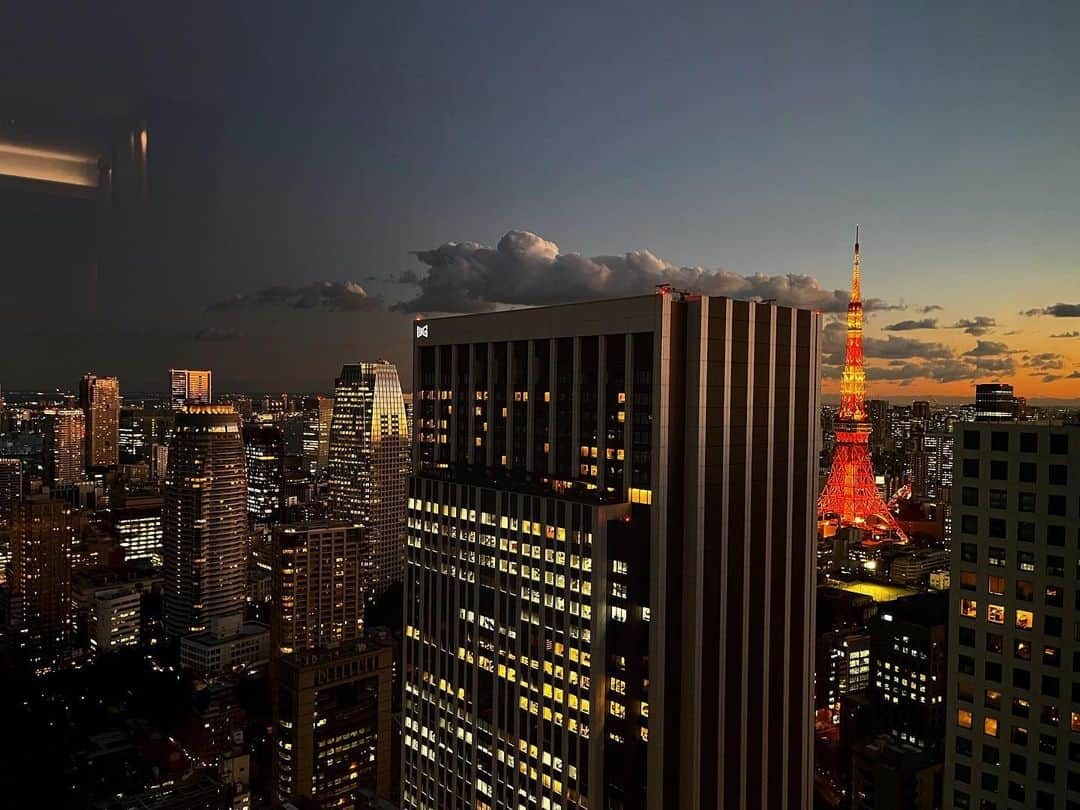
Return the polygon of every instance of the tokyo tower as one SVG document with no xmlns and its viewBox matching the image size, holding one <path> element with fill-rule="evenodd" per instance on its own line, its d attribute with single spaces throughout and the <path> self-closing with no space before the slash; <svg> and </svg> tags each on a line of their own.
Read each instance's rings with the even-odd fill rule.
<svg viewBox="0 0 1080 810">
<path fill-rule="evenodd" d="M 907 539 L 882 497 L 875 482 L 869 450 L 869 439 L 872 427 L 868 419 L 865 402 L 866 380 L 862 349 L 863 309 L 861 299 L 858 230 L 856 226 L 851 294 L 846 317 L 847 331 L 845 363 L 841 381 L 841 405 L 835 426 L 836 446 L 829 478 L 819 498 L 818 505 L 819 518 L 838 521 L 838 527 L 852 526 L 874 534 L 894 533 L 902 542 Z"/>
</svg>

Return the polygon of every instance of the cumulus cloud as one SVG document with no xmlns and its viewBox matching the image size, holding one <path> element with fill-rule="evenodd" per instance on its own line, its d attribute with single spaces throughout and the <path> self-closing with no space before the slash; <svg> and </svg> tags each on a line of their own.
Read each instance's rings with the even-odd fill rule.
<svg viewBox="0 0 1080 810">
<path fill-rule="evenodd" d="M 1043 371 L 1059 370 L 1064 368 L 1064 356 L 1048 352 L 1044 353 L 1025 355 L 1022 359 L 1023 365 L 1028 368 Z"/>
<path fill-rule="evenodd" d="M 886 331 L 908 331 L 928 329 L 932 329 L 937 327 L 937 319 L 931 318 L 916 320 L 905 320 L 892 324 L 887 325 L 882 328 Z"/>
<path fill-rule="evenodd" d="M 278 285 L 267 287 L 250 294 L 237 295 L 210 305 L 209 309 L 213 311 L 236 311 L 267 307 L 332 311 L 361 311 L 374 309 L 380 306 L 379 298 L 370 296 L 360 284 L 353 282 L 319 281 L 300 286 Z"/>
<path fill-rule="evenodd" d="M 1010 349 L 1005 343 L 994 341 L 978 340 L 975 347 L 964 353 L 964 356 L 971 357 L 982 357 L 1004 355 L 1010 353 Z"/>
<path fill-rule="evenodd" d="M 206 327 L 197 331 L 193 336 L 196 341 L 215 342 L 223 342 L 235 340 L 242 338 L 243 334 L 240 330 L 233 328 Z"/>
<path fill-rule="evenodd" d="M 1048 315 L 1055 317 L 1080 317 L 1080 304 L 1072 304 L 1059 302 L 1044 308 L 1029 309 L 1020 313 L 1026 316 Z"/>
<path fill-rule="evenodd" d="M 946 359 L 953 356 L 952 350 L 940 343 L 900 337 L 891 335 L 884 339 L 874 338 L 864 338 L 864 354 L 868 357 L 888 359 L 905 359 L 912 358 L 935 359 Z"/>
<path fill-rule="evenodd" d="M 977 337 L 988 333 L 997 325 L 996 321 L 993 317 L 980 315 L 972 319 L 961 319 L 950 327 L 961 329 L 966 333 Z"/>
<path fill-rule="evenodd" d="M 923 314 L 927 314 L 934 311 L 939 311 L 943 309 L 943 307 L 939 305 L 932 304 L 919 308 L 919 312 Z"/>
<path fill-rule="evenodd" d="M 393 307 L 404 312 L 479 312 L 506 306 L 544 305 L 592 299 L 647 294 L 662 284 L 705 294 L 763 300 L 829 312 L 844 312 L 848 304 L 848 291 L 824 289 L 814 277 L 798 274 L 745 276 L 720 269 L 712 270 L 700 267 L 679 267 L 646 250 L 632 251 L 619 256 L 587 256 L 560 252 L 558 245 L 535 234 L 516 230 L 506 233 L 494 249 L 475 242 L 449 242 L 430 250 L 417 251 L 414 255 L 426 268 L 426 272 L 402 274 L 398 281 L 417 284 L 420 294 Z M 866 310 L 902 308 L 873 298 L 863 302 Z"/>
<path fill-rule="evenodd" d="M 1073 338 L 1080 337 L 1080 331 L 1069 331 L 1050 335 L 1051 338 Z"/>
<path fill-rule="evenodd" d="M 1048 383 L 1063 379 L 1080 379 L 1080 369 L 1067 375 L 1053 374 L 1045 374 L 1042 378 L 1043 381 Z"/>
</svg>

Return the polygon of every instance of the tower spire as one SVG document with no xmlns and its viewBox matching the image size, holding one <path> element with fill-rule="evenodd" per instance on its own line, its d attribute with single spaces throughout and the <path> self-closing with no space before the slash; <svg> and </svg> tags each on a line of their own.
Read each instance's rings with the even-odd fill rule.
<svg viewBox="0 0 1080 810">
<path fill-rule="evenodd" d="M 857 223 L 854 247 L 853 269 L 852 273 L 851 302 L 861 301 L 861 282 L 859 260 L 859 226 Z"/>
</svg>

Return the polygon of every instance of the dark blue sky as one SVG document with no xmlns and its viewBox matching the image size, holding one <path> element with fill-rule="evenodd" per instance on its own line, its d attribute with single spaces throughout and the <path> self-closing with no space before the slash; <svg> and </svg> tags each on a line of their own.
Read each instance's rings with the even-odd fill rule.
<svg viewBox="0 0 1080 810">
<path fill-rule="evenodd" d="M 251 296 L 267 286 L 356 281 L 387 305 L 417 296 L 417 287 L 396 281 L 404 270 L 425 271 L 409 253 L 460 239 L 495 244 L 508 229 L 532 230 L 565 250 L 592 256 L 646 249 L 668 262 L 751 275 L 809 274 L 830 290 L 847 286 L 852 225 L 863 223 L 865 294 L 914 308 L 938 304 L 941 326 L 980 315 L 996 319 L 1000 333 L 1020 332 L 1009 351 L 1059 351 L 1066 373 L 1080 358 L 1080 341 L 1048 338 L 1079 322 L 1019 315 L 1019 311 L 1080 300 L 1076 215 L 1080 201 L 1080 105 L 1078 101 L 1080 6 L 1070 3 L 746 3 L 392 3 L 242 4 L 232 10 L 159 8 L 143 3 L 96 4 L 75 12 L 40 5 L 0 12 L 0 69 L 19 80 L 19 93 L 83 111 L 115 111 L 148 94 L 201 104 L 220 116 L 223 205 L 200 249 L 166 273 L 149 266 L 110 288 L 119 292 L 82 322 L 79 353 L 64 352 L 53 330 L 42 329 L 40 289 L 18 287 L 26 357 L 5 360 L 0 379 L 4 386 L 73 385 L 80 371 L 118 372 L 127 388 L 162 387 L 169 364 L 211 363 L 223 387 L 326 388 L 342 362 L 382 355 L 407 361 L 407 317 L 365 307 L 325 313 L 271 302 L 248 306 Z M 961 355 L 972 341 L 959 329 L 920 334 Z M 208 312 L 208 306 L 235 295 L 245 304 Z"/>
</svg>

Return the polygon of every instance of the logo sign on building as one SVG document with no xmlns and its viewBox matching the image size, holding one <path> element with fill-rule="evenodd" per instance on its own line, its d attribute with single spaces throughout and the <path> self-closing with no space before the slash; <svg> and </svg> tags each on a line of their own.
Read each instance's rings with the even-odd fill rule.
<svg viewBox="0 0 1080 810">
<path fill-rule="evenodd" d="M 415 328 L 416 328 L 416 338 L 425 338 L 429 337 L 429 325 L 425 323 L 426 324 L 417 324 Z"/>
</svg>

